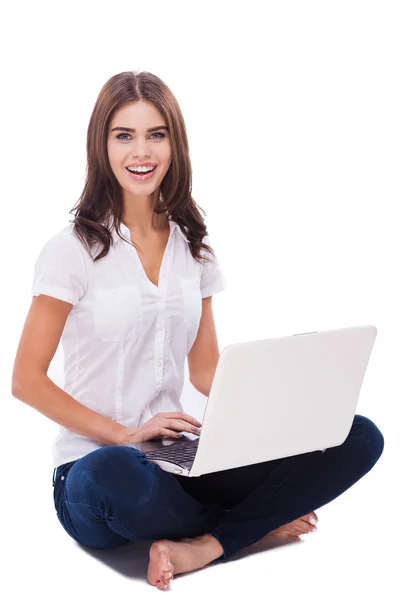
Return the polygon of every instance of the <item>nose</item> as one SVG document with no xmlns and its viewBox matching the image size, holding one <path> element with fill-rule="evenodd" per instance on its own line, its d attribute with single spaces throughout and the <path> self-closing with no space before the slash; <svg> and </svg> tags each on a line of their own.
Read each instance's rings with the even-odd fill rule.
<svg viewBox="0 0 400 600">
<path fill-rule="evenodd" d="M 151 154 L 149 154 L 148 146 L 149 142 L 145 139 L 139 136 L 135 144 L 132 152 L 135 157 L 140 157 L 144 156 L 147 157 Z"/>
</svg>

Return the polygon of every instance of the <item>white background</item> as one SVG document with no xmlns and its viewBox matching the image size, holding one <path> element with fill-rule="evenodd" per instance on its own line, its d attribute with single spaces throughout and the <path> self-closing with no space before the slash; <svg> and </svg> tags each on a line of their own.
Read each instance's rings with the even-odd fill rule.
<svg viewBox="0 0 400 600">
<path fill-rule="evenodd" d="M 2 223 L 1 464 L 2 570 L 0 593 L 10 599 L 38 592 L 42 598 L 135 597 L 161 593 L 146 582 L 149 543 L 107 553 L 80 548 L 61 528 L 53 507 L 51 444 L 59 426 L 11 395 L 11 373 L 19 339 L 30 304 L 34 260 L 47 239 L 70 223 L 70 211 L 83 190 L 87 125 L 100 88 L 113 74 L 130 70 L 151 71 L 163 79 L 177 97 L 187 126 L 193 170 L 193 198 L 206 212 L 206 222 L 215 250 L 229 282 L 229 289 L 213 298 L 220 350 L 234 342 L 364 324 L 376 325 L 378 333 L 356 410 L 372 419 L 385 435 L 385 451 L 373 470 L 338 499 L 318 510 L 318 532 L 278 549 L 251 546 L 229 561 L 176 578 L 170 588 L 175 597 L 202 597 L 212 589 L 218 593 L 286 598 L 396 598 L 399 591 L 394 559 L 398 555 L 396 486 L 398 477 L 399 249 L 399 2 L 380 1 L 180 2 L 146 2 L 22 2 L 1 8 L 2 104 Z M 187 382 L 183 391 L 186 410 L 201 418 L 206 399 Z M 63 385 L 61 344 L 48 372 L 57 385 Z M 246 418 L 242 427 L 251 428 L 251 418 Z"/>
</svg>

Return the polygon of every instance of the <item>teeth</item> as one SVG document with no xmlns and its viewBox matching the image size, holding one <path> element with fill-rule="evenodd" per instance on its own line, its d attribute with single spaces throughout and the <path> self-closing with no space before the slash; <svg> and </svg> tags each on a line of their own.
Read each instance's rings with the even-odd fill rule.
<svg viewBox="0 0 400 600">
<path fill-rule="evenodd" d="M 154 170 L 155 167 L 136 167 L 138 168 L 127 167 L 127 168 L 130 172 L 139 173 L 148 172 Z"/>
</svg>

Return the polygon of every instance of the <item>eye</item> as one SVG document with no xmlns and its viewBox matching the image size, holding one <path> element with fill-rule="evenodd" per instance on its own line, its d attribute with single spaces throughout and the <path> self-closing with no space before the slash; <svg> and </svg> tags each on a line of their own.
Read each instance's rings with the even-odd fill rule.
<svg viewBox="0 0 400 600">
<path fill-rule="evenodd" d="M 117 139 L 124 141 L 127 139 L 122 137 L 122 136 L 126 136 L 130 137 L 131 136 L 127 133 L 121 133 L 116 136 L 116 140 Z M 155 132 L 150 136 L 157 135 L 162 137 L 156 138 L 157 139 L 162 139 L 166 137 L 166 136 L 164 133 L 160 132 Z"/>
</svg>

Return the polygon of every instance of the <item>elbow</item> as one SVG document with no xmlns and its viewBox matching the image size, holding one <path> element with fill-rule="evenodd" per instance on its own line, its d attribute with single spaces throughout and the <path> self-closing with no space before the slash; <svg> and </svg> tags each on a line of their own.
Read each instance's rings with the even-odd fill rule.
<svg viewBox="0 0 400 600">
<path fill-rule="evenodd" d="M 35 375 L 29 374 L 29 376 L 18 376 L 18 377 L 14 374 L 12 378 L 12 385 L 11 392 L 12 396 L 18 399 L 23 399 L 26 389 L 32 389 L 36 382 L 44 376 L 47 377 L 47 374 L 40 373 L 40 374 L 35 373 Z"/>
<path fill-rule="evenodd" d="M 207 397 L 209 396 L 211 388 L 215 373 L 215 368 L 211 368 L 201 374 L 197 374 L 197 376 L 192 376 L 190 379 L 191 384 L 195 387 L 195 389 Z"/>
<path fill-rule="evenodd" d="M 22 381 L 23 377 L 21 372 L 22 370 L 15 361 L 12 373 L 11 392 L 12 396 L 16 398 L 19 398 L 22 385 Z"/>
<path fill-rule="evenodd" d="M 11 392 L 12 396 L 18 399 L 20 398 L 21 392 L 21 385 L 18 381 L 13 379 L 12 382 Z"/>
<path fill-rule="evenodd" d="M 19 377 L 13 376 L 12 381 L 12 385 L 11 390 L 12 396 L 20 400 L 23 392 L 23 389 L 25 389 L 25 380 L 21 377 Z"/>
</svg>

